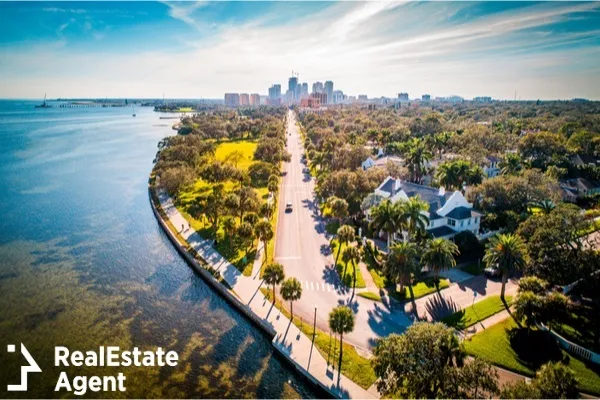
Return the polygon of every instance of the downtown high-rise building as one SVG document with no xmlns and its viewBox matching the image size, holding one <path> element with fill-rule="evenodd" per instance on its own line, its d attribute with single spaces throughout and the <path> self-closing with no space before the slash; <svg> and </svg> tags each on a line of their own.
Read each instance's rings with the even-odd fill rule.
<svg viewBox="0 0 600 400">
<path fill-rule="evenodd" d="M 239 98 L 239 102 L 241 106 L 249 106 L 250 104 L 250 99 L 248 94 L 246 93 L 242 93 Z"/>
<path fill-rule="evenodd" d="M 260 96 L 258 93 L 254 93 L 250 95 L 250 105 L 253 106 L 259 106 L 260 104 Z"/>
<path fill-rule="evenodd" d="M 327 101 L 328 103 L 332 103 L 333 101 L 333 82 L 331 81 L 326 81 L 324 85 L 324 91 L 327 95 Z"/>
<path fill-rule="evenodd" d="M 268 96 L 269 100 L 276 100 L 281 98 L 281 85 L 279 84 L 274 84 L 269 88 L 268 92 Z"/>
<path fill-rule="evenodd" d="M 408 93 L 403 92 L 398 94 L 398 101 L 402 102 L 406 102 L 409 101 L 409 97 Z"/>
<path fill-rule="evenodd" d="M 298 78 L 294 76 L 293 76 L 289 78 L 288 83 L 288 94 L 291 98 L 291 100 L 293 100 L 297 99 L 296 92 L 297 94 L 298 86 Z"/>
<path fill-rule="evenodd" d="M 324 87 L 322 82 L 316 81 L 318 82 L 314 82 L 312 86 L 312 93 L 322 93 Z"/>
<path fill-rule="evenodd" d="M 240 95 L 237 93 L 225 93 L 224 98 L 224 102 L 226 106 L 232 107 L 236 107 L 240 105 Z"/>
<path fill-rule="evenodd" d="M 301 92 L 300 96 L 301 98 L 308 97 L 308 83 L 304 82 L 301 87 Z"/>
</svg>

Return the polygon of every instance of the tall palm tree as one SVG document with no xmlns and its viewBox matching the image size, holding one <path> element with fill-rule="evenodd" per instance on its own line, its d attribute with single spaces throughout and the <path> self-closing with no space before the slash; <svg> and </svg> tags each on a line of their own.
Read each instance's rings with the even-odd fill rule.
<svg viewBox="0 0 600 400">
<path fill-rule="evenodd" d="M 515 269 L 523 269 L 526 265 L 529 259 L 525 243 L 519 235 L 515 234 L 500 234 L 491 238 L 486 248 L 486 251 L 483 260 L 488 267 L 495 267 L 501 270 L 502 276 L 501 298 L 504 303 L 505 286 L 509 273 Z"/>
<path fill-rule="evenodd" d="M 371 213 L 371 220 L 370 225 L 372 230 L 376 232 L 384 231 L 387 236 L 387 241 L 388 249 L 391 245 L 392 236 L 398 229 L 398 210 L 389 199 L 385 199 L 378 205 L 372 208 Z"/>
<path fill-rule="evenodd" d="M 421 263 L 429 267 L 435 273 L 435 284 L 439 291 L 439 272 L 447 270 L 456 266 L 455 256 L 459 254 L 458 246 L 449 240 L 442 238 L 437 238 L 428 241 L 421 257 Z"/>
<path fill-rule="evenodd" d="M 345 264 L 342 276 L 342 279 L 345 284 L 346 272 L 348 263 L 351 263 L 353 268 L 353 295 L 356 287 L 356 271 L 357 267 L 356 263 L 360 260 L 360 254 L 357 247 L 351 246 L 345 249 L 342 256 L 342 260 Z"/>
<path fill-rule="evenodd" d="M 420 273 L 421 267 L 418 262 L 418 251 L 416 243 L 406 242 L 401 242 L 393 245 L 389 250 L 388 255 L 383 265 L 383 270 L 386 276 L 390 278 L 396 285 L 401 284 L 400 293 L 404 292 L 404 285 L 408 286 L 414 313 L 416 318 L 419 319 L 412 286 L 416 278 Z"/>
<path fill-rule="evenodd" d="M 339 386 L 341 375 L 341 369 L 343 353 L 343 335 L 346 333 L 350 333 L 354 329 L 355 319 L 353 312 L 348 306 L 340 305 L 332 310 L 329 315 L 329 326 L 332 332 L 340 335 L 340 352 L 338 366 L 338 386 Z"/>
<path fill-rule="evenodd" d="M 425 164 L 432 159 L 432 155 L 426 147 L 424 142 L 418 139 L 414 139 L 412 143 L 411 141 L 406 155 L 406 164 L 411 174 L 411 179 L 415 182 L 420 182 L 423 174 L 425 170 Z"/>
<path fill-rule="evenodd" d="M 235 220 L 232 216 L 228 216 L 223 219 L 222 223 L 224 231 L 227 237 L 229 245 L 230 248 L 232 244 L 232 238 L 235 233 L 236 229 L 236 224 Z"/>
<path fill-rule="evenodd" d="M 408 234 L 409 241 L 418 231 L 425 231 L 425 230 L 429 223 L 429 217 L 423 213 L 428 211 L 430 205 L 426 202 L 421 200 L 418 195 L 408 199 L 406 202 L 401 203 L 397 203 L 398 211 L 398 219 L 402 226 L 406 227 Z"/>
<path fill-rule="evenodd" d="M 331 196 L 333 197 L 328 198 L 327 203 L 331 210 L 331 215 L 338 220 L 339 223 L 341 224 L 342 219 L 348 215 L 348 204 L 346 200 L 339 198 L 335 196 Z"/>
<path fill-rule="evenodd" d="M 273 304 L 275 304 L 275 289 L 276 285 L 281 283 L 285 277 L 284 271 L 282 265 L 278 263 L 273 263 L 266 266 L 264 271 L 263 278 L 268 285 L 272 285 L 273 297 Z"/>
<path fill-rule="evenodd" d="M 290 301 L 291 318 L 293 321 L 293 302 L 299 300 L 302 294 L 302 286 L 299 280 L 294 277 L 289 278 L 282 283 L 281 290 L 281 294 L 282 298 L 286 301 Z"/>
<path fill-rule="evenodd" d="M 342 246 L 354 242 L 355 236 L 354 228 L 348 225 L 343 225 L 337 230 L 338 248 L 335 262 L 335 266 L 337 266 L 338 261 Z"/>
<path fill-rule="evenodd" d="M 507 153 L 504 157 L 502 161 L 500 161 L 499 166 L 501 170 L 501 175 L 515 175 L 519 173 L 522 169 L 522 162 L 521 158 L 518 154 L 512 153 Z"/>
<path fill-rule="evenodd" d="M 448 189 L 460 188 L 460 180 L 457 168 L 456 168 L 454 163 L 450 162 L 447 162 L 442 164 L 437 168 L 435 176 L 440 185 Z"/>
<path fill-rule="evenodd" d="M 268 260 L 267 255 L 268 242 L 273 238 L 274 234 L 271 224 L 265 220 L 260 220 L 255 226 L 255 234 L 259 239 L 259 240 L 263 241 L 264 253 L 264 261 Z"/>
</svg>

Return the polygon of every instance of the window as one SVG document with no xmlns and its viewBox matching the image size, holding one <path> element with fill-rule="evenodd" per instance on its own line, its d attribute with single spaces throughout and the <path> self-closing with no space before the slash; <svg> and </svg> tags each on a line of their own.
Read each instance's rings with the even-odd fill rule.
<svg viewBox="0 0 600 400">
<path fill-rule="evenodd" d="M 468 221 L 467 225 L 470 225 L 471 223 L 471 218 L 469 218 Z"/>
<path fill-rule="evenodd" d="M 475 221 L 473 222 L 477 223 L 479 221 L 479 217 L 475 217 Z"/>
<path fill-rule="evenodd" d="M 448 222 L 448 224 L 451 226 L 456 226 L 456 221 L 454 219 L 450 219 L 449 217 Z"/>
<path fill-rule="evenodd" d="M 464 221 L 461 221 L 460 223 L 460 227 L 464 227 L 463 226 Z"/>
</svg>

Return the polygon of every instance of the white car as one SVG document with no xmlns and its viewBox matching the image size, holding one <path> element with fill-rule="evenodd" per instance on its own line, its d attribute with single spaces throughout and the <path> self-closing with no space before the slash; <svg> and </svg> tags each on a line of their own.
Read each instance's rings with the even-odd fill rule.
<svg viewBox="0 0 600 400">
<path fill-rule="evenodd" d="M 288 212 L 292 212 L 293 209 L 292 204 L 289 200 L 287 203 L 286 201 L 285 211 Z"/>
</svg>

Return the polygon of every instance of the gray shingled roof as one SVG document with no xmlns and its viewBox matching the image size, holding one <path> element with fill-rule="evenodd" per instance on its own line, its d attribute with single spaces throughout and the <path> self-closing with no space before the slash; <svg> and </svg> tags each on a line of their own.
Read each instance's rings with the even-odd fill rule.
<svg viewBox="0 0 600 400">
<path fill-rule="evenodd" d="M 413 197 L 419 195 L 421 199 L 430 204 L 430 212 L 435 211 L 443 206 L 448 198 L 452 195 L 452 192 L 447 192 L 443 195 L 439 196 L 439 189 L 431 187 L 398 180 L 399 184 L 399 189 L 394 192 L 395 179 L 388 179 L 377 189 L 389 193 L 391 197 L 400 190 L 402 190 L 406 193 L 408 197 Z"/>
<path fill-rule="evenodd" d="M 456 232 L 447 226 L 441 226 L 427 231 L 432 234 L 435 238 L 442 237 L 452 234 L 456 233 Z"/>
<path fill-rule="evenodd" d="M 456 207 L 447 214 L 446 217 L 458 220 L 461 220 L 469 218 L 472 216 L 471 211 L 473 211 L 469 208 L 465 207 Z"/>
</svg>

